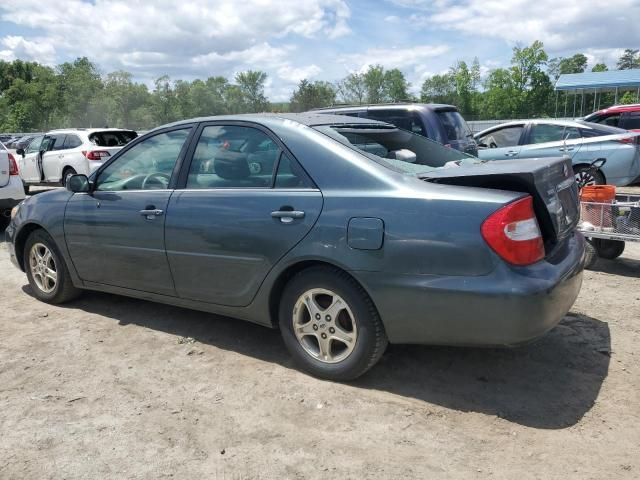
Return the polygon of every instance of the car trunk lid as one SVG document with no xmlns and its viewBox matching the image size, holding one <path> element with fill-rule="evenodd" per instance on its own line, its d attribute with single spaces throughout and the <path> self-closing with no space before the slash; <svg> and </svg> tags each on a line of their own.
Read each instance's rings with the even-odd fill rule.
<svg viewBox="0 0 640 480">
<path fill-rule="evenodd" d="M 534 201 L 534 208 L 543 236 L 547 252 L 573 232 L 579 220 L 579 199 L 570 159 L 566 158 L 540 158 L 542 159 L 510 160 L 495 162 L 484 162 L 475 160 L 456 162 L 450 167 L 439 168 L 418 176 L 423 180 L 436 183 L 516 191 L 530 194 Z"/>
</svg>

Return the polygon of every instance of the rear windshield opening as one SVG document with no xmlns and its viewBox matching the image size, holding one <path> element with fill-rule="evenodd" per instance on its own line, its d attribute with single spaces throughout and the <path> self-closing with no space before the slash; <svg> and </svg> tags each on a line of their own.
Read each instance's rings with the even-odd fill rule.
<svg viewBox="0 0 640 480">
<path fill-rule="evenodd" d="M 436 112 L 441 122 L 446 134 L 448 141 L 465 140 L 472 136 L 472 133 L 461 115 L 456 110 L 440 110 Z"/>
<path fill-rule="evenodd" d="M 137 137 L 137 133 L 134 131 L 129 131 L 124 130 L 120 131 L 98 131 L 89 135 L 89 140 L 97 146 L 106 147 L 117 147 L 125 145 Z"/>
<path fill-rule="evenodd" d="M 354 126 L 346 125 L 336 125 L 334 126 L 320 126 L 316 129 L 345 145 L 358 150 L 373 160 L 394 170 L 406 173 L 425 173 L 436 168 L 442 167 L 449 162 L 454 162 L 462 160 L 477 160 L 476 158 L 443 145 L 420 135 L 395 128 Z"/>
</svg>

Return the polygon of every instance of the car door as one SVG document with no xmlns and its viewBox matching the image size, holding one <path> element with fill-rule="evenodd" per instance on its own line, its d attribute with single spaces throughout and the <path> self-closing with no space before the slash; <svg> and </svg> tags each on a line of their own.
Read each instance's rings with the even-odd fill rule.
<svg viewBox="0 0 640 480">
<path fill-rule="evenodd" d="M 50 134 L 45 137 L 47 144 L 47 149 L 42 155 L 42 165 L 43 177 L 45 182 L 54 183 L 59 182 L 61 178 L 61 165 L 64 159 L 64 144 L 67 134 L 59 133 L 57 134 Z"/>
<path fill-rule="evenodd" d="M 310 231 L 321 211 L 323 202 L 322 195 L 291 156 L 269 132 L 255 126 L 237 123 L 233 124 L 208 124 L 202 127 L 184 183 L 185 188 L 174 193 L 168 207 L 165 234 L 168 259 L 178 295 L 187 299 L 232 306 L 249 305 L 270 269 Z"/>
<path fill-rule="evenodd" d="M 37 136 L 27 146 L 24 151 L 24 155 L 18 156 L 18 166 L 20 175 L 23 181 L 27 183 L 36 183 L 40 182 L 40 177 L 38 167 L 38 156 L 40 155 L 41 147 L 43 142 L 44 136 Z"/>
<path fill-rule="evenodd" d="M 74 265 L 81 279 L 85 281 L 168 295 L 176 295 L 165 251 L 164 229 L 167 207 L 175 181 L 175 173 L 184 154 L 192 126 L 181 126 L 159 132 L 133 145 L 92 176 L 94 188 L 91 193 L 75 193 L 67 204 L 64 224 L 66 241 Z"/>
<path fill-rule="evenodd" d="M 478 138 L 478 157 L 482 159 L 491 160 L 497 160 L 512 159 L 518 157 L 521 149 L 520 141 L 523 135 L 525 128 L 524 122 L 521 124 L 514 124 L 493 129 Z"/>
<path fill-rule="evenodd" d="M 579 129 L 575 127 L 558 124 L 536 122 L 531 124 L 520 153 L 519 158 L 538 158 L 567 156 L 572 158 L 580 151 L 582 144 L 582 140 Z"/>
</svg>

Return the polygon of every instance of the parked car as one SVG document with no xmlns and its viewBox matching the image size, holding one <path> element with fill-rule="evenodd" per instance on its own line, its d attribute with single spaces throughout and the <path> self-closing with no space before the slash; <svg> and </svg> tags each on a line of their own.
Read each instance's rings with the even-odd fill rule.
<svg viewBox="0 0 640 480">
<path fill-rule="evenodd" d="M 74 174 L 66 187 L 35 195 L 21 204 L 7 230 L 10 258 L 26 274 L 37 299 L 56 304 L 74 299 L 83 288 L 115 293 L 236 317 L 270 327 L 280 326 L 286 347 L 305 370 L 320 377 L 341 380 L 356 378 L 376 363 L 388 343 L 482 345 L 514 345 L 536 338 L 555 326 L 573 304 L 581 285 L 585 239 L 574 231 L 579 217 L 576 185 L 567 158 L 550 158 L 537 162 L 484 162 L 392 125 L 361 118 L 314 114 L 255 114 L 187 120 L 161 127 L 131 142 L 88 177 Z"/>
<path fill-rule="evenodd" d="M 0 143 L 3 143 L 5 146 L 6 147 L 9 140 L 10 140 L 15 137 L 14 136 L 9 134 L 0 134 Z"/>
<path fill-rule="evenodd" d="M 640 132 L 640 104 L 634 104 L 630 105 L 618 105 L 597 111 L 585 117 L 584 120 L 588 122 L 596 123 L 638 132 Z"/>
<path fill-rule="evenodd" d="M 6 147 L 0 141 L 0 232 L 8 225 L 12 208 L 22 201 L 25 197 L 21 180 L 18 174 L 18 168 L 14 157 L 11 153 L 7 151 Z"/>
<path fill-rule="evenodd" d="M 478 150 L 471 131 L 464 119 L 460 114 L 455 106 L 442 104 L 431 104 L 410 103 L 406 104 L 387 104 L 331 107 L 312 110 L 317 113 L 345 115 L 363 118 L 367 118 L 391 123 L 399 128 L 419 134 L 455 149 L 476 156 Z"/>
<path fill-rule="evenodd" d="M 30 135 L 22 137 L 21 138 L 13 142 L 12 147 L 14 149 L 24 149 L 31 141 L 35 136 L 33 135 Z"/>
<path fill-rule="evenodd" d="M 5 144 L 5 148 L 10 149 L 14 149 L 14 147 L 15 143 L 19 141 L 22 137 L 23 136 L 12 136 Z"/>
<path fill-rule="evenodd" d="M 99 167 L 109 158 L 138 135 L 132 130 L 112 129 L 76 129 L 56 130 L 34 137 L 25 148 L 17 148 L 19 171 L 26 189 L 33 185 L 64 184 L 69 177 L 77 173 L 89 175 Z"/>
<path fill-rule="evenodd" d="M 478 157 L 487 160 L 496 160 L 553 157 L 565 155 L 571 158 L 574 171 L 577 179 L 588 184 L 608 184 L 624 186 L 634 182 L 640 175 L 640 142 L 639 137 L 619 128 L 579 121 L 548 120 L 511 121 L 482 131 L 474 135 L 479 147 Z M 599 158 L 606 158 L 606 164 L 598 171 L 590 170 L 590 163 Z"/>
</svg>

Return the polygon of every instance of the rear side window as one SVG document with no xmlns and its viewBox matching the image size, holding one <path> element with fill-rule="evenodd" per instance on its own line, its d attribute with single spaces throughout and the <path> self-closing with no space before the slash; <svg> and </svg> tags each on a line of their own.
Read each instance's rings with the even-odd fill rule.
<svg viewBox="0 0 640 480">
<path fill-rule="evenodd" d="M 64 149 L 69 149 L 76 148 L 82 145 L 82 141 L 81 140 L 77 135 L 73 135 L 69 134 L 68 136 L 67 134 L 64 144 Z"/>
<path fill-rule="evenodd" d="M 471 132 L 463 118 L 457 111 L 447 110 L 449 111 L 435 111 L 444 129 L 447 140 L 453 141 L 458 140 L 465 140 L 471 136 Z"/>
<path fill-rule="evenodd" d="M 227 188 L 270 188 L 272 184 L 274 169 L 281 152 L 277 144 L 261 130 L 250 127 L 230 125 L 213 125 L 204 128 L 200 137 L 193 157 L 187 182 L 187 188 L 192 189 Z"/>
<path fill-rule="evenodd" d="M 635 113 L 637 114 L 631 114 L 625 118 L 624 124 L 624 128 L 630 130 L 636 130 L 640 129 L 640 113 Z"/>
<path fill-rule="evenodd" d="M 108 131 L 98 131 L 94 132 L 89 135 L 89 140 L 97 146 L 106 147 L 120 147 L 125 145 L 137 137 L 137 133 L 134 131 L 123 130 L 119 131 L 110 130 Z"/>
<path fill-rule="evenodd" d="M 395 109 L 385 110 L 380 110 L 376 109 L 367 111 L 366 117 L 375 120 L 383 121 L 394 125 L 397 127 L 420 135 L 427 136 L 422 120 L 416 112 Z"/>
<path fill-rule="evenodd" d="M 44 138 L 47 146 L 46 151 L 56 151 L 65 149 L 64 144 L 66 134 L 54 134 Z"/>
<path fill-rule="evenodd" d="M 532 124 L 529 142 L 529 144 L 535 144 L 551 142 L 562 141 L 563 139 L 564 126 L 560 125 L 542 124 Z"/>
</svg>

